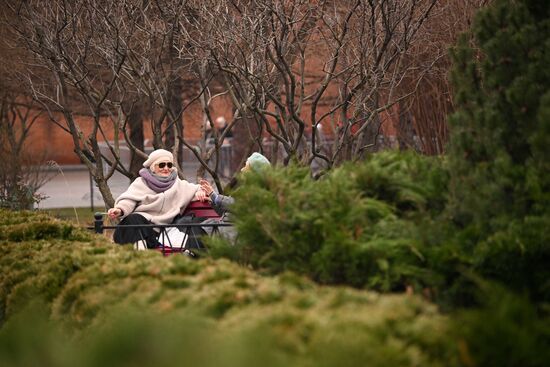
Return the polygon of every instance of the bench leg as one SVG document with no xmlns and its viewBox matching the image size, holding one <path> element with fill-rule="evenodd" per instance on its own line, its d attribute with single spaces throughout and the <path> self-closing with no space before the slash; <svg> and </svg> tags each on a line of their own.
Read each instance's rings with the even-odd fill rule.
<svg viewBox="0 0 550 367">
<path fill-rule="evenodd" d="M 146 250 L 147 250 L 147 246 L 145 241 L 143 240 L 138 240 L 138 241 L 134 243 L 134 249 L 139 251 Z"/>
</svg>

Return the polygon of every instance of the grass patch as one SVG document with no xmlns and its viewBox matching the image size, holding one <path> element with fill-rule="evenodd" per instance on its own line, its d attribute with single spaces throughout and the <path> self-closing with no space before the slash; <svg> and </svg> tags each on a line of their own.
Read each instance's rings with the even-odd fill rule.
<svg viewBox="0 0 550 367">
<path fill-rule="evenodd" d="M 78 208 L 68 207 L 66 208 L 59 208 L 39 209 L 38 211 L 46 214 L 58 219 L 69 221 L 76 224 L 82 225 L 89 226 L 93 225 L 94 217 L 94 213 L 98 211 L 101 208 L 96 208 L 94 212 L 88 207 Z"/>
</svg>

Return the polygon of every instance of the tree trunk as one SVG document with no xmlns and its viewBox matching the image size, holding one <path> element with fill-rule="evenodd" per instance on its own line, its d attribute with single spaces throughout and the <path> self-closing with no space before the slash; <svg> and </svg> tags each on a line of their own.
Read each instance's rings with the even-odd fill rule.
<svg viewBox="0 0 550 367">
<path fill-rule="evenodd" d="M 364 123 L 368 124 L 365 128 L 359 135 L 356 142 L 356 148 L 354 149 L 354 153 L 351 159 L 362 158 L 365 153 L 369 153 L 376 152 L 380 150 L 378 139 L 380 135 L 381 122 L 379 114 L 376 112 L 372 115 Z M 377 97 L 376 100 L 368 102 L 368 112 L 364 112 L 368 115 L 370 115 L 372 111 L 376 111 L 379 106 Z"/>
<path fill-rule="evenodd" d="M 182 82 L 181 77 L 177 76 L 170 85 L 170 92 L 169 107 L 172 115 L 175 120 L 171 118 L 169 113 L 168 123 L 170 126 L 166 132 L 164 142 L 168 150 L 172 151 L 176 141 L 176 131 L 180 131 L 183 138 L 184 127 L 183 129 L 182 102 Z M 183 146 L 180 142 L 178 149 L 179 157 L 176 158 L 180 164 L 183 164 Z"/>
<path fill-rule="evenodd" d="M 413 122 L 413 118 L 409 111 L 408 112 L 401 101 L 399 104 L 399 117 L 397 130 L 396 132 L 399 149 L 401 151 L 412 149 L 416 150 L 415 142 L 414 141 L 415 131 Z"/>
<path fill-rule="evenodd" d="M 115 200 L 114 199 L 112 195 L 111 191 L 106 180 L 104 179 L 102 175 L 100 176 L 102 177 L 94 176 L 94 179 L 101 194 L 105 204 L 106 208 L 112 208 L 114 205 Z"/>
<path fill-rule="evenodd" d="M 140 102 L 133 107 L 133 108 L 128 116 L 128 124 L 130 131 L 129 137 L 132 144 L 139 150 L 144 151 L 144 147 L 143 110 L 143 106 Z M 132 176 L 130 179 L 133 180 L 138 177 L 138 173 L 141 168 L 144 161 L 144 158 L 139 155 L 132 149 L 130 151 L 131 156 L 130 159 L 130 165 L 129 170 Z"/>
<path fill-rule="evenodd" d="M 238 170 L 251 152 L 253 150 L 257 150 L 262 149 L 253 138 L 260 132 L 256 122 L 250 119 L 243 118 L 243 120 L 234 125 L 233 129 L 231 167 L 231 172 Z"/>
</svg>

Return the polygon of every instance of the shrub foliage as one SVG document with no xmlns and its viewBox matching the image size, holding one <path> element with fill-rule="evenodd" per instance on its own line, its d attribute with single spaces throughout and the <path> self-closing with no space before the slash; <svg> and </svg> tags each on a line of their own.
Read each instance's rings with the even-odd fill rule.
<svg viewBox="0 0 550 367">
<path fill-rule="evenodd" d="M 448 319 L 437 312 L 436 307 L 417 297 L 402 295 L 382 295 L 343 287 L 339 288 L 321 287 L 305 278 L 289 272 L 267 278 L 227 260 L 202 259 L 197 261 L 183 256 L 162 257 L 158 252 L 139 252 L 110 243 L 102 237 L 78 241 L 58 237 L 18 242 L 1 241 L 0 271 L 3 275 L 0 281 L 0 364 L 8 366 L 49 363 L 53 365 L 116 365 L 121 364 L 172 365 L 177 358 L 207 365 L 274 365 L 332 365 L 341 360 L 343 365 L 355 365 L 368 358 L 374 365 L 385 366 L 388 361 L 397 366 L 425 365 L 443 367 L 449 359 L 452 365 L 458 358 L 450 341 L 446 339 Z M 32 215 L 27 215 L 30 227 L 35 222 Z M 42 216 L 37 215 L 36 226 L 40 226 Z M 19 224 L 6 224 L 7 228 Z"/>
<path fill-rule="evenodd" d="M 548 161 L 550 142 L 550 2 L 497 0 L 480 13 L 472 29 L 453 51 L 456 112 L 452 117 L 452 141 L 446 158 L 423 157 L 410 153 L 387 152 L 373 155 L 361 162 L 347 163 L 315 181 L 307 170 L 295 166 L 247 173 L 236 191 L 233 209 L 238 235 L 233 244 L 219 237 L 209 240 L 212 257 L 195 261 L 177 256 L 166 259 L 155 253 L 138 253 L 108 243 L 62 222 L 28 212 L 1 212 L 0 227 L 0 365 L 25 365 L 36 355 L 44 356 L 55 365 L 95 365 L 131 361 L 144 365 L 169 365 L 173 360 L 164 355 L 190 356 L 205 365 L 301 365 L 384 365 L 542 366 L 548 363 L 550 280 L 550 167 Z M 178 349 L 176 340 L 195 338 L 207 347 Z M 451 313 L 443 316 L 432 303 L 404 292 L 422 294 Z M 42 329 L 32 334 L 26 328 L 28 317 Z M 61 343 L 73 346 L 79 353 L 59 352 Z M 50 341 L 43 346 L 37 340 L 37 335 Z"/>
<path fill-rule="evenodd" d="M 445 202 L 445 186 L 449 176 L 440 158 L 426 158 L 415 155 L 388 152 L 375 155 L 362 164 L 348 164 L 335 170 L 320 180 L 311 180 L 307 170 L 295 167 L 276 169 L 257 175 L 247 175 L 241 188 L 235 192 L 236 203 L 234 209 L 239 235 L 231 256 L 258 268 L 277 272 L 289 270 L 305 274 L 322 283 L 343 284 L 388 291 L 402 289 L 408 285 L 429 283 L 435 276 L 426 266 L 426 246 L 420 239 L 419 228 L 442 212 Z"/>
<path fill-rule="evenodd" d="M 445 158 L 422 157 L 407 153 L 386 152 L 374 155 L 362 162 L 348 163 L 316 181 L 300 168 L 278 169 L 244 178 L 242 187 L 235 192 L 238 239 L 231 252 L 218 242 L 219 254 L 272 273 L 290 270 L 303 274 L 321 283 L 350 285 L 384 291 L 411 289 L 427 292 L 431 298 L 447 306 L 473 305 L 475 286 L 466 275 L 472 273 L 507 285 L 516 291 L 526 293 L 536 302 L 547 302 L 550 298 L 547 264 L 550 257 L 550 243 L 546 234 L 550 218 L 549 114 L 550 88 L 549 56 L 550 38 L 550 2 L 497 0 L 479 14 L 472 29 L 453 50 L 456 111 L 451 118 L 452 137 L 449 152 Z"/>
</svg>

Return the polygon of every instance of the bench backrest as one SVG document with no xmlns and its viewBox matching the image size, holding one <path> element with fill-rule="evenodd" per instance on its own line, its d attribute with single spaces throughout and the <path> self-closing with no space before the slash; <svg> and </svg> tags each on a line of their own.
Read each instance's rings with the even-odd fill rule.
<svg viewBox="0 0 550 367">
<path fill-rule="evenodd" d="M 184 210 L 183 215 L 189 215 L 194 214 L 195 217 L 211 218 L 216 219 L 221 219 L 220 215 L 213 209 L 209 202 L 192 201 Z"/>
</svg>

